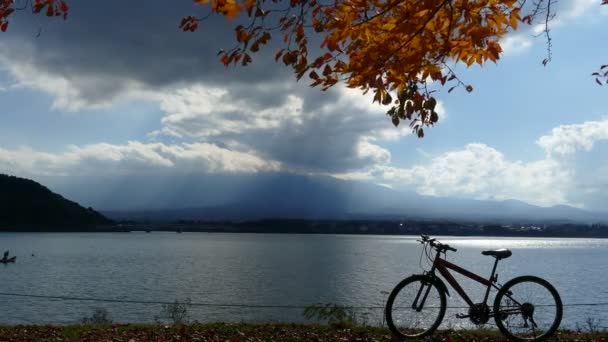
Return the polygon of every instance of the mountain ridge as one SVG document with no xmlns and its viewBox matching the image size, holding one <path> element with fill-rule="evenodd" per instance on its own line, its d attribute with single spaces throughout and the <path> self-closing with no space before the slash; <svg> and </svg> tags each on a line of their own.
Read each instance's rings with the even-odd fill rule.
<svg viewBox="0 0 608 342">
<path fill-rule="evenodd" d="M 119 179 L 98 179 L 93 183 L 71 178 L 69 183 L 51 182 L 56 190 L 89 205 L 99 208 L 101 212 L 115 219 L 142 218 L 171 219 L 245 220 L 271 218 L 323 219 L 342 219 L 376 217 L 393 217 L 423 219 L 453 219 L 467 221 L 489 221 L 512 222 L 524 221 L 579 222 L 589 223 L 608 222 L 608 215 L 568 206 L 539 207 L 519 200 L 482 200 L 425 196 L 413 192 L 393 190 L 386 187 L 364 182 L 342 180 L 331 177 L 310 176 L 276 173 L 268 173 L 242 176 L 210 175 L 185 175 L 178 177 L 159 175 L 129 176 Z"/>
</svg>

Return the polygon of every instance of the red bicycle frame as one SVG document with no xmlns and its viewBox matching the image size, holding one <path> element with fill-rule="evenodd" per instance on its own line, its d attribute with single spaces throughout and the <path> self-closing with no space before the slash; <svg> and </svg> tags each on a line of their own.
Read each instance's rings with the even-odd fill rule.
<svg viewBox="0 0 608 342">
<path fill-rule="evenodd" d="M 429 273 L 434 274 L 434 270 L 438 270 L 441 275 L 462 298 L 470 306 L 474 306 L 475 304 L 466 293 L 457 281 L 447 269 L 451 269 L 459 273 L 468 278 L 487 286 L 487 289 L 484 298 L 483 303 L 486 304 L 491 288 L 493 287 L 498 290 L 500 288 L 496 285 L 497 279 L 495 275 L 498 259 L 495 261 L 490 278 L 486 279 L 476 274 L 462 268 L 440 257 L 441 253 L 438 251 L 432 267 Z"/>
</svg>

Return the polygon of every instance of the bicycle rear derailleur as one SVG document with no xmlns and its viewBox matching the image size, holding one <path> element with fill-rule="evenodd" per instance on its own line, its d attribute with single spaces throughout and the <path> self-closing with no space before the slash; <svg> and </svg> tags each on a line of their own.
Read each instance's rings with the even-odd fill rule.
<svg viewBox="0 0 608 342">
<path fill-rule="evenodd" d="M 473 324 L 479 325 L 487 323 L 490 317 L 490 310 L 487 304 L 483 303 L 479 303 L 470 307 L 467 315 L 461 314 L 456 314 L 457 318 L 469 318 Z"/>
</svg>

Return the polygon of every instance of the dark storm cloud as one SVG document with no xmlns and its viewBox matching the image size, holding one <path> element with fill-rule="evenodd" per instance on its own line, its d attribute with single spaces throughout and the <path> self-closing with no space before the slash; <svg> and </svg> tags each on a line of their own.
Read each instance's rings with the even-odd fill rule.
<svg viewBox="0 0 608 342">
<path fill-rule="evenodd" d="M 83 99 L 92 103 L 103 102 L 117 96 L 135 83 L 154 90 L 181 83 L 198 82 L 214 83 L 266 81 L 283 77 L 290 71 L 276 65 L 270 56 L 275 49 L 267 47 L 255 56 L 254 63 L 246 68 L 226 68 L 219 63 L 217 55 L 218 49 L 234 47 L 233 21 L 227 22 L 222 18 L 211 18 L 203 23 L 198 33 L 182 33 L 178 27 L 181 18 L 186 15 L 204 13 L 206 9 L 189 1 L 111 1 L 72 1 L 69 19 L 65 22 L 23 12 L 16 14 L 12 20 L 10 30 L 3 38 L 5 45 L 1 54 L 10 61 L 17 63 L 29 63 L 31 67 L 67 79 L 76 88 Z M 36 38 L 39 28 L 40 36 Z"/>
</svg>

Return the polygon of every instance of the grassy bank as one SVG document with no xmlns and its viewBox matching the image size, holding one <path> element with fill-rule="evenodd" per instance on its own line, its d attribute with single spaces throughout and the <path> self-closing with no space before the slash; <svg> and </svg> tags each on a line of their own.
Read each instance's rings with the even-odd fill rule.
<svg viewBox="0 0 608 342">
<path fill-rule="evenodd" d="M 0 327 L 0 341 L 6 342 L 19 341 L 123 341 L 128 342 L 147 341 L 393 341 L 389 331 L 383 328 L 363 327 L 354 327 L 348 328 L 317 325 L 289 324 L 228 324 L 216 323 L 214 324 L 162 325 L 82 325 L 60 326 L 26 326 Z M 488 330 L 469 330 L 465 331 L 439 331 L 426 341 L 502 341 L 506 340 L 496 331 Z M 561 331 L 550 340 L 561 341 L 608 341 L 608 332 L 583 333 Z"/>
</svg>

